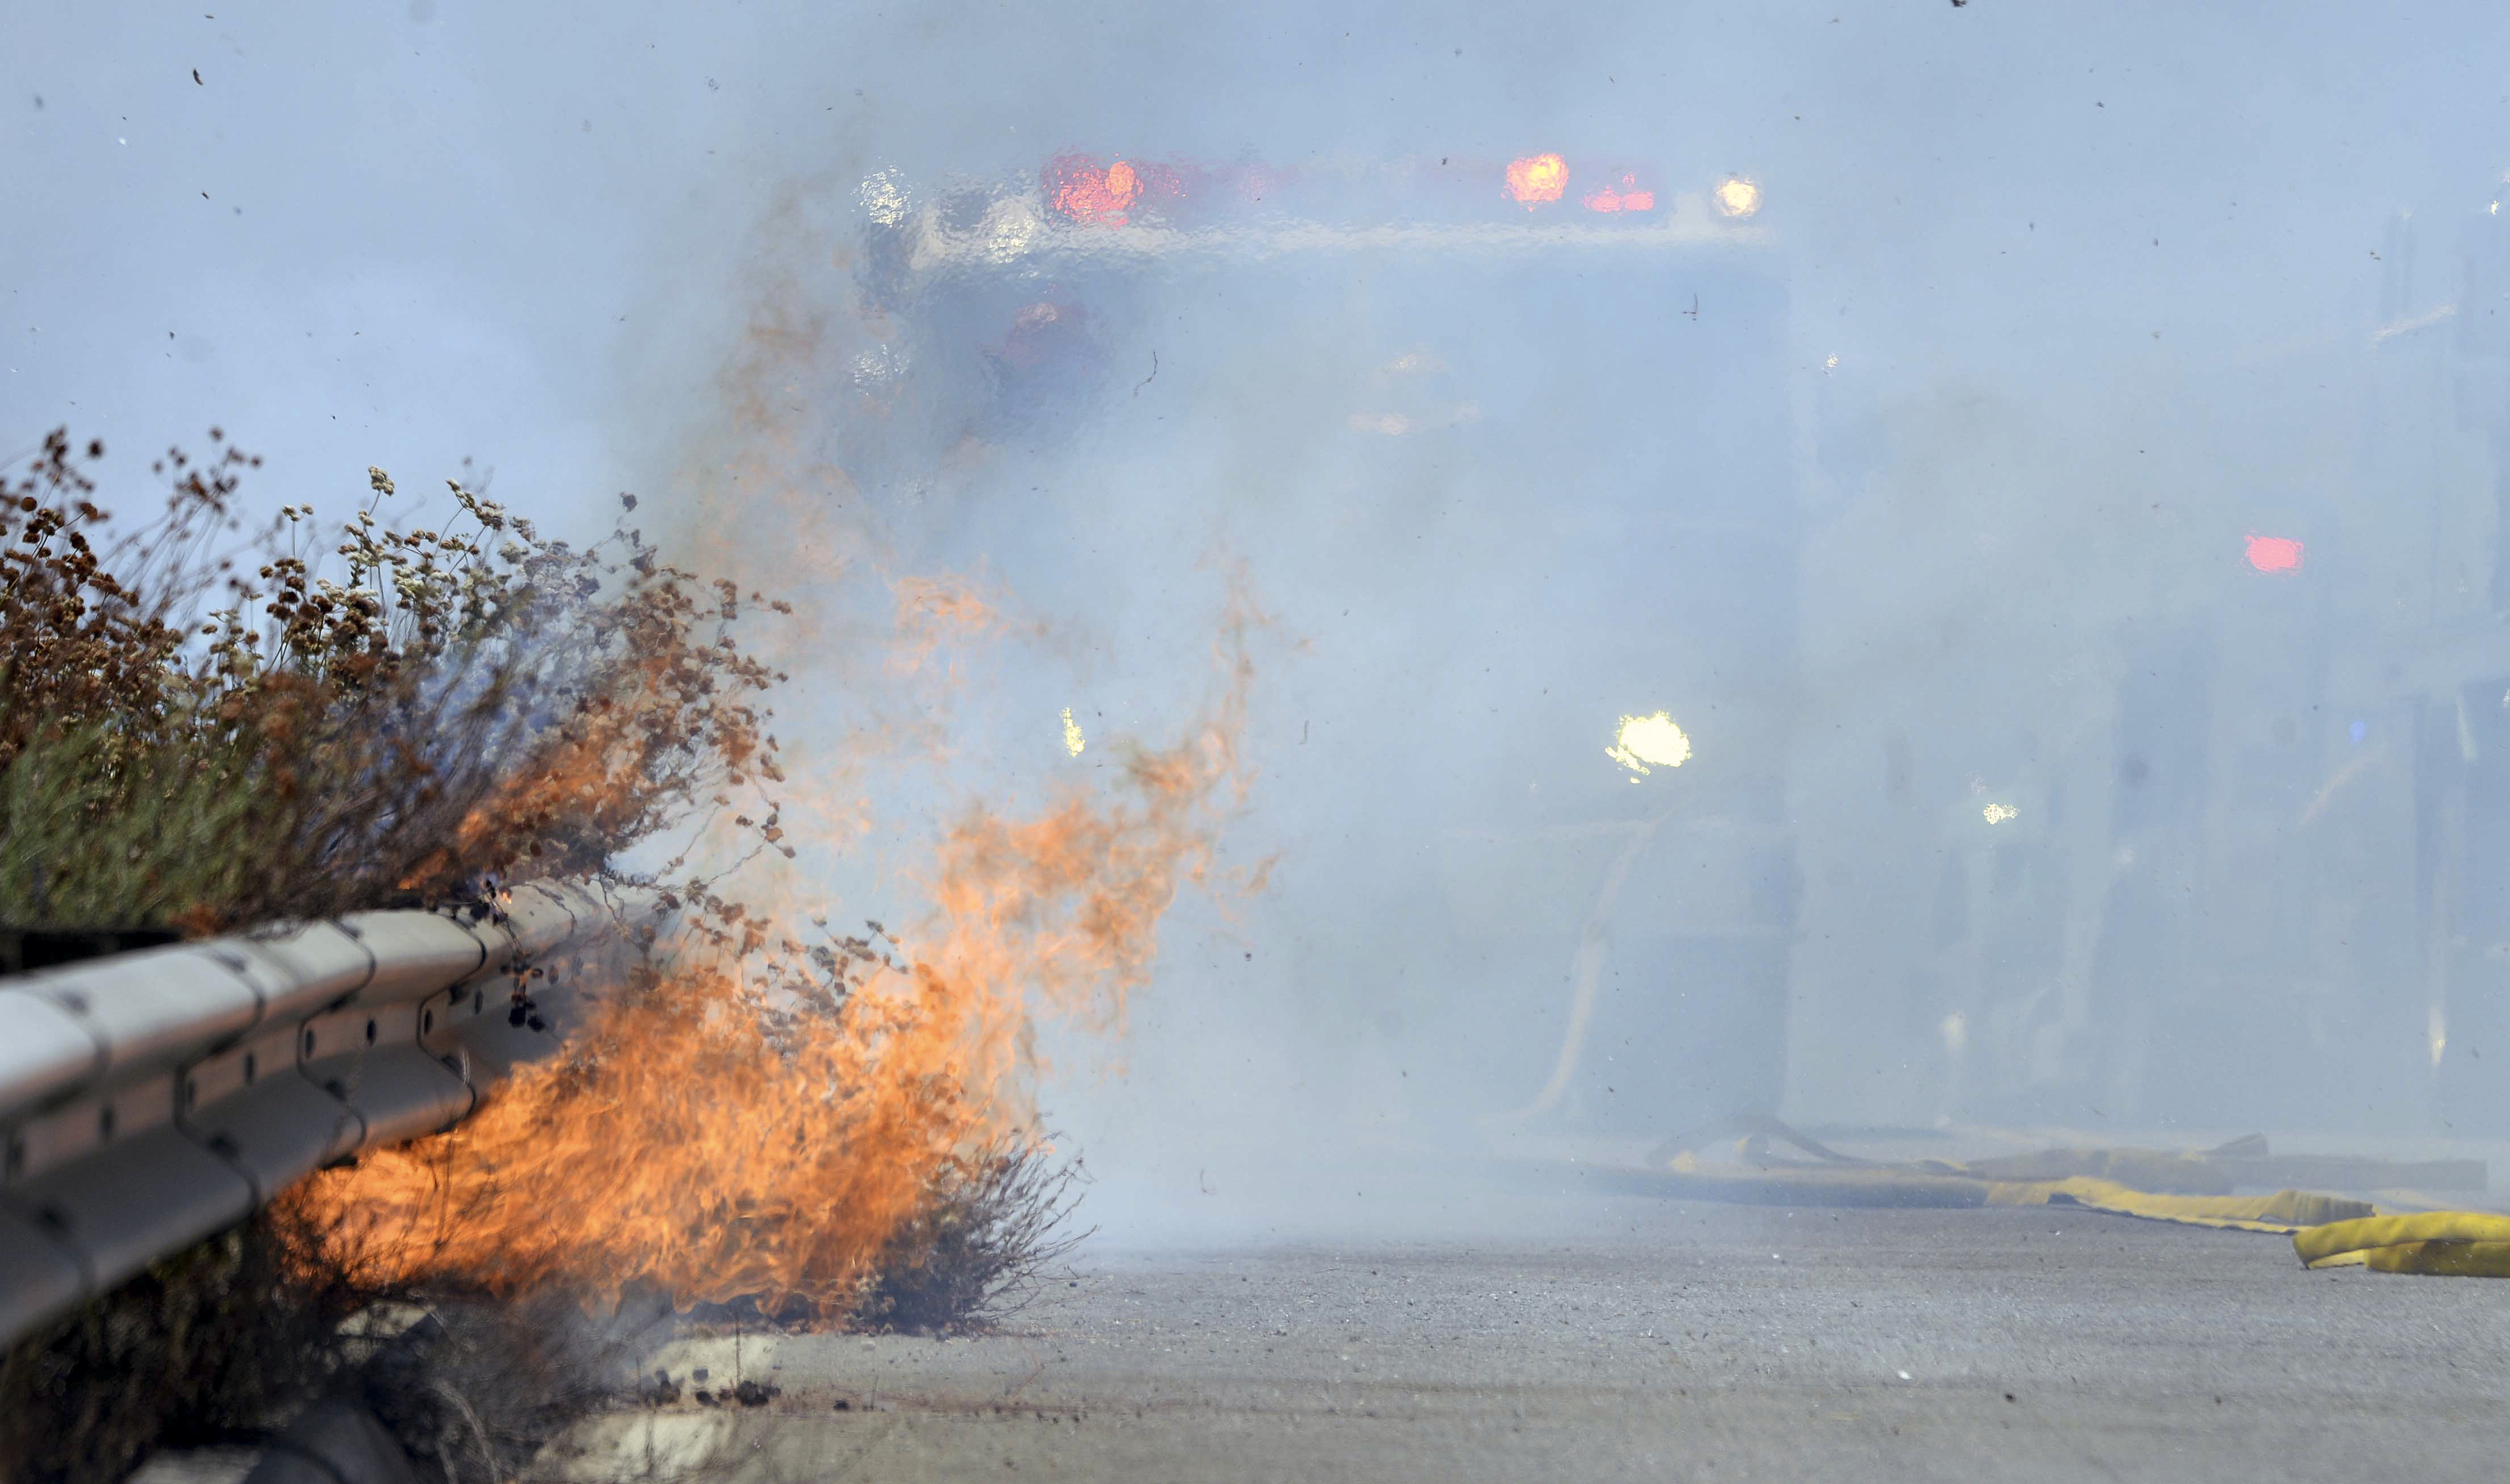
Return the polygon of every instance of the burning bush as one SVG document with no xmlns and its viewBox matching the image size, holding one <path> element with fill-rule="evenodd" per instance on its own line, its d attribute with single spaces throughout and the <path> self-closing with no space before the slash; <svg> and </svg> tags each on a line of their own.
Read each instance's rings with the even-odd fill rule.
<svg viewBox="0 0 2510 1484">
<path fill-rule="evenodd" d="M 1238 687 L 1217 718 L 1181 746 L 1132 757 L 1126 792 L 1108 802 L 1075 796 L 1032 819 L 973 810 L 947 831 L 926 891 L 934 910 L 908 946 L 881 928 L 806 946 L 714 897 L 699 904 L 758 946 L 644 966 L 557 1059 L 519 1069 L 492 1104 L 449 1136 L 380 1153 L 314 1183 L 314 1196 L 354 1218 L 382 1259 L 512 1293 L 560 1281 L 605 1296 L 647 1281 L 684 1298 L 798 1311 L 824 1320 L 941 1326 L 964 1321 L 996 1283 L 1015 1279 L 1050 1225 L 1028 1219 L 1062 1193 L 1040 1173 L 1027 1091 L 1034 1004 L 1111 1020 L 1152 966 L 1158 921 L 1183 883 L 1202 878 L 1210 863 L 1209 809 L 1233 796 Z M 963 1269 L 956 1278 L 897 1276 L 897 1262 Z M 1008 1228 L 969 1221 L 991 1210 L 1015 1216 Z M 939 1292 L 960 1295 L 969 1308 L 935 1308 Z"/>
<path fill-rule="evenodd" d="M 1000 1141 L 943 1166 L 927 1199 L 893 1234 L 855 1314 L 857 1323 L 917 1334 L 992 1326 L 1022 1311 L 1040 1294 L 1046 1274 L 1089 1234 L 1066 1231 L 1063 1223 L 1078 1199 L 1079 1167 L 1054 1161 L 1052 1147 L 1024 1141 Z"/>
<path fill-rule="evenodd" d="M 617 1309 L 636 1293 L 789 1320 L 920 1330 L 965 1329 L 1013 1311 L 1074 1238 L 1060 1236 L 1077 1177 L 1034 1129 L 1032 1005 L 1112 1021 L 1152 964 L 1158 921 L 1181 886 L 1207 873 L 1218 820 L 1244 785 L 1236 748 L 1248 674 L 1243 608 L 1222 652 L 1231 680 L 1217 711 L 1180 746 L 1132 752 L 1116 798 L 1073 794 L 1030 819 L 971 807 L 942 837 L 911 940 L 748 907 L 712 876 L 665 876 L 682 931 L 620 969 L 558 1056 L 522 1068 L 461 1128 L 313 1178 L 229 1242 L 236 1260 L 175 1263 L 20 1347 L 0 1372 L 0 1412 L 27 1457 L 83 1459 L 63 1476 L 114 1477 L 158 1427 L 202 1433 L 258 1427 L 325 1377 L 399 1387 L 374 1403 L 455 1478 L 508 1466 L 602 1390 L 575 1361 L 539 1389 L 508 1380 L 491 1404 L 448 1377 L 531 1369 L 540 1331 L 497 1317 Z M 577 551 L 457 480 L 440 524 L 386 521 L 396 483 L 378 468 L 349 520 L 327 529 L 303 506 L 248 537 L 232 510 L 240 474 L 258 463 L 213 435 L 207 462 L 169 451 L 167 509 L 144 529 L 109 542 L 85 453 L 55 433 L 0 510 L 0 923 L 227 930 L 380 905 L 459 901 L 539 874 L 602 873 L 674 825 L 791 859 L 773 787 L 784 781 L 762 695 L 786 678 L 742 650 L 743 615 L 785 605 L 667 565 L 632 527 Z M 140 1344 L 182 1356 L 189 1380 L 83 1422 L 71 1399 Z M 436 1329 L 373 1354 L 336 1332 L 342 1305 L 432 1308 Z M 198 1375 L 268 1347 L 236 1326 L 285 1321 L 303 1365 L 265 1367 L 260 1382 L 202 1389 Z"/>
</svg>

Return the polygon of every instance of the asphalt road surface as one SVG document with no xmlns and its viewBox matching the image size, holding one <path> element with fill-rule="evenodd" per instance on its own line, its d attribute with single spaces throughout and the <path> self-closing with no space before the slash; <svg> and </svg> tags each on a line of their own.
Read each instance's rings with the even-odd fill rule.
<svg viewBox="0 0 2510 1484">
<path fill-rule="evenodd" d="M 951 1341 L 824 1336 L 682 1340 L 656 1357 L 688 1389 L 762 1380 L 779 1392 L 761 1407 L 680 1405 L 607 1421 L 579 1438 L 581 1456 L 542 1465 L 576 1478 L 711 1477 L 750 1480 L 1774 1479 L 2088 1480 L 2480 1478 L 2510 1468 L 2510 1282 L 2301 1272 L 2285 1237 L 2174 1227 L 2060 1208 L 1956 1211 L 1791 1210 L 1493 1188 L 1513 1232 L 1503 1238 L 1363 1240 L 1089 1254 L 1079 1277 L 1001 1337 Z"/>
</svg>

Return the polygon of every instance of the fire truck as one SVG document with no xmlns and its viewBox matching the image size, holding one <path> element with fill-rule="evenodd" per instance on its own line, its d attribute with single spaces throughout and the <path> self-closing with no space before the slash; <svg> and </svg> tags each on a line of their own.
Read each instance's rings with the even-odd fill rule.
<svg viewBox="0 0 2510 1484">
<path fill-rule="evenodd" d="M 1160 625 L 1161 587 L 1141 543 L 1190 547 L 1219 529 L 1310 652 L 1275 682 L 1273 704 L 1301 712 L 1264 781 L 1264 807 L 1288 838 L 1278 880 L 1310 1019 L 1437 1060 L 1412 1086 L 1449 1088 L 1458 1113 L 1651 1136 L 1778 1104 L 1784 1073 L 1788 950 L 1798 888 L 1785 802 L 1797 625 L 1798 455 L 1783 252 L 1756 180 L 1539 151 L 1510 159 L 1212 165 L 1063 154 L 1022 179 L 934 185 L 885 172 L 861 182 L 860 296 L 878 336 L 858 368 L 869 406 L 841 438 L 854 478 L 915 499 L 929 449 L 948 449 L 963 473 L 932 539 L 989 553 L 1039 607 L 1118 605 L 1147 632 Z"/>
</svg>

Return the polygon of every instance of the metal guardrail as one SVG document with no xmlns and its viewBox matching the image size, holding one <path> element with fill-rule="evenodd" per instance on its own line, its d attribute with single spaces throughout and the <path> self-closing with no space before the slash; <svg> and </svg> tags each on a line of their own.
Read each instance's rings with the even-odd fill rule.
<svg viewBox="0 0 2510 1484">
<path fill-rule="evenodd" d="M 363 912 L 264 934 L 215 938 L 0 978 L 0 1346 L 172 1253 L 237 1223 L 295 1179 L 361 1151 L 451 1127 L 477 1105 L 481 1087 L 516 1064 L 553 1051 L 558 1036 L 512 1022 L 513 996 L 486 981 L 657 911 L 650 894 L 601 895 L 580 885 L 533 884 L 516 888 L 497 915 L 411 911 Z"/>
</svg>

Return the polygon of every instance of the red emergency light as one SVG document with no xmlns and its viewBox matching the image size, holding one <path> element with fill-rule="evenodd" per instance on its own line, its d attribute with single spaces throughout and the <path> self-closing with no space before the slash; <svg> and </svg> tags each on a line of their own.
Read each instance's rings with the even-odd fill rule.
<svg viewBox="0 0 2510 1484">
<path fill-rule="evenodd" d="M 2253 568 L 2263 573 L 2288 573 L 2300 570 L 2303 566 L 2304 544 L 2297 539 L 2266 536 L 2252 531 L 2246 534 L 2246 559 Z"/>
<path fill-rule="evenodd" d="M 1635 172 L 1622 172 L 1616 182 L 1607 183 L 1581 197 L 1582 203 L 1588 210 L 1605 214 L 1652 211 L 1656 204 L 1654 189 L 1641 186 Z"/>
<path fill-rule="evenodd" d="M 1047 208 L 1068 221 L 1103 227 L 1141 226 L 1146 209 L 1172 226 L 1165 212 L 1184 206 L 1194 215 L 1265 202 L 1303 171 L 1246 164 L 1216 167 L 1124 159 L 1102 160 L 1081 152 L 1065 152 L 1048 159 L 1042 172 L 1043 197 Z M 1575 166 L 1560 154 L 1546 151 L 1504 162 L 1460 162 L 1463 175 L 1478 176 L 1485 169 L 1498 175 L 1502 196 L 1530 211 L 1573 202 L 1586 212 L 1612 217 L 1649 217 L 1671 205 L 1651 170 L 1618 164 Z M 1748 207 L 1720 207 L 1728 217 L 1749 215 L 1757 207 L 1757 187 L 1752 187 Z"/>
</svg>

